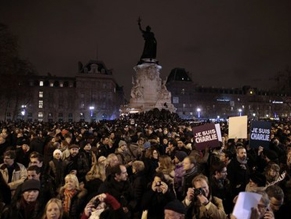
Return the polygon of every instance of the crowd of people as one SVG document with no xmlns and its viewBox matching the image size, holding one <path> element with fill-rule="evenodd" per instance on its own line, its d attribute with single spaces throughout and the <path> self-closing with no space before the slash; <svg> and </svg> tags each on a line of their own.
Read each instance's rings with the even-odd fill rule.
<svg viewBox="0 0 291 219">
<path fill-rule="evenodd" d="M 250 218 L 255 219 L 261 218 L 276 219 L 290 218 L 291 205 L 291 125 L 284 123 L 272 123 L 271 140 L 268 148 L 252 148 L 247 139 L 229 139 L 227 123 L 221 123 L 222 142 L 213 148 L 207 148 L 201 151 L 196 148 L 192 128 L 201 124 L 181 120 L 176 114 L 153 112 L 145 114 L 133 115 L 112 121 L 62 123 L 26 122 L 1 122 L 0 147 L 0 179 L 0 219 L 18 218 L 43 219 L 53 219 L 70 218 L 74 219 L 115 218 L 133 219 L 190 218 L 211 218 L 215 219 L 236 218 L 232 213 L 239 193 L 243 191 L 260 193 L 262 197 L 258 205 L 252 208 Z"/>
</svg>

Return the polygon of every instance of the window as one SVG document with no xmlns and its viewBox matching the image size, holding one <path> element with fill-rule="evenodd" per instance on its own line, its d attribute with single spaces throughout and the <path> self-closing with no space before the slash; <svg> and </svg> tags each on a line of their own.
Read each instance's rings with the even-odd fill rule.
<svg viewBox="0 0 291 219">
<path fill-rule="evenodd" d="M 174 104 L 178 104 L 179 102 L 179 97 L 173 97 L 173 102 Z"/>
<path fill-rule="evenodd" d="M 43 108 L 43 100 L 39 100 L 39 108 Z"/>
<path fill-rule="evenodd" d="M 43 86 L 44 85 L 43 81 L 40 81 L 39 84 L 39 86 Z"/>
<path fill-rule="evenodd" d="M 39 98 L 43 98 L 43 91 L 39 91 Z"/>
</svg>

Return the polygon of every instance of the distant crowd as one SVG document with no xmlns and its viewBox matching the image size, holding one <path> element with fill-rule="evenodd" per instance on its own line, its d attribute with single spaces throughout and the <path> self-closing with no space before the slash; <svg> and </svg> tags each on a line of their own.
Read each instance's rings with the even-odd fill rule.
<svg viewBox="0 0 291 219">
<path fill-rule="evenodd" d="M 266 218 L 270 219 L 274 218 L 278 219 L 291 218 L 291 124 L 277 122 L 272 124 L 270 147 L 251 148 L 248 139 L 228 139 L 228 123 L 221 123 L 222 141 L 215 147 L 197 150 L 192 128 L 203 124 L 182 120 L 175 114 L 164 111 L 153 110 L 147 113 L 125 116 L 113 121 L 61 123 L 29 122 L 22 121 L 14 122 L 0 122 L 0 219 L 19 218 L 28 219 L 56 219 L 67 218 L 78 219 L 99 218 L 130 219 L 193 218 L 234 219 L 238 216 L 232 213 L 240 192 L 253 192 L 262 195 L 258 205 L 252 208 L 249 216 L 253 219 Z"/>
</svg>

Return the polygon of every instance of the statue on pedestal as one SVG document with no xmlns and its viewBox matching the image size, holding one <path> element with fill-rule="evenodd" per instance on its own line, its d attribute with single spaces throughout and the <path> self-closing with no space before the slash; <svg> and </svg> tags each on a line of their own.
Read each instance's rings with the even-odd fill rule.
<svg viewBox="0 0 291 219">
<path fill-rule="evenodd" d="M 141 60 L 145 58 L 151 59 L 155 59 L 156 58 L 157 46 L 157 42 L 156 40 L 153 32 L 151 32 L 151 27 L 149 26 L 146 27 L 146 30 L 143 30 L 141 26 L 141 19 L 139 16 L 138 20 L 138 24 L 139 28 L 142 33 L 144 40 L 145 40 L 143 52 L 141 58 Z"/>
</svg>

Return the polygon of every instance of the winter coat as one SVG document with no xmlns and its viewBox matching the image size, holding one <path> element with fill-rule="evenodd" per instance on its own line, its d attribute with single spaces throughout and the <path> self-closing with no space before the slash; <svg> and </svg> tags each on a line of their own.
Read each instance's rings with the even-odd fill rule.
<svg viewBox="0 0 291 219">
<path fill-rule="evenodd" d="M 27 177 L 27 171 L 24 165 L 19 163 L 14 163 L 15 167 L 13 171 L 12 176 L 11 182 L 8 183 L 9 177 L 7 166 L 7 165 L 3 163 L 3 164 L 0 165 L 0 171 L 2 174 L 3 178 L 5 181 L 9 186 L 11 190 L 15 190 L 20 184 L 22 184 Z"/>
<path fill-rule="evenodd" d="M 85 189 L 81 189 L 83 190 L 78 190 L 77 193 L 75 193 L 71 199 L 71 203 L 69 209 L 69 218 L 72 219 L 79 219 L 83 211 L 86 204 L 85 199 L 86 201 L 87 190 Z M 62 187 L 58 196 L 58 198 L 62 200 L 63 203 L 65 198 L 65 197 L 64 193 L 66 188 Z"/>
</svg>

